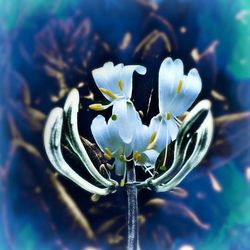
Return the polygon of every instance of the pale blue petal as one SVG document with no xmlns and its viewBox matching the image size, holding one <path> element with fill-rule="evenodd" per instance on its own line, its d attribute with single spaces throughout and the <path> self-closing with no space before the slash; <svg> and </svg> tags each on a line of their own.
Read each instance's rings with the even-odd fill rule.
<svg viewBox="0 0 250 250">
<path fill-rule="evenodd" d="M 158 157 L 160 153 L 158 151 L 154 150 L 147 150 L 143 152 L 143 156 L 144 154 L 143 158 L 145 155 L 145 166 L 154 166 Z"/>
<path fill-rule="evenodd" d="M 197 70 L 193 69 L 189 71 L 188 76 L 184 76 L 183 79 L 183 83 L 182 88 L 180 92 L 175 98 L 171 105 L 169 112 L 176 116 L 177 116 L 183 113 L 188 110 L 195 100 L 201 91 L 202 85 L 201 79 Z"/>
<path fill-rule="evenodd" d="M 126 162 L 122 161 L 118 159 L 115 159 L 115 163 L 114 161 L 115 167 L 115 172 L 118 176 L 122 176 L 124 173 L 125 168 L 126 166 Z"/>
<path fill-rule="evenodd" d="M 160 67 L 159 74 L 159 84 L 158 88 L 159 104 L 159 109 L 161 114 L 168 112 L 170 102 L 173 97 L 173 93 L 174 89 L 176 74 L 174 63 L 172 59 L 168 57 L 162 63 Z"/>
<path fill-rule="evenodd" d="M 166 119 L 162 119 L 158 129 L 157 134 L 155 140 L 155 145 L 153 149 L 159 152 L 162 152 L 171 141 L 169 133 L 167 124 L 165 120 Z"/>
<path fill-rule="evenodd" d="M 142 66 L 138 65 L 132 65 L 124 66 L 123 64 L 119 64 L 115 66 L 112 62 L 108 62 L 103 65 L 103 66 L 92 71 L 92 74 L 95 81 L 99 89 L 100 88 L 104 88 L 110 91 L 117 97 L 119 97 L 130 98 L 132 93 L 132 78 L 134 71 L 135 71 L 140 74 L 145 74 L 146 72 L 146 68 Z M 112 101 L 115 100 L 108 95 L 103 93 L 103 94 L 107 100 Z M 122 88 L 120 88 L 119 83 L 120 80 L 122 83 Z"/>
<path fill-rule="evenodd" d="M 100 149 L 104 152 L 106 147 L 110 147 L 109 133 L 108 130 L 106 122 L 104 117 L 100 115 L 99 115 L 93 119 L 91 126 L 91 131 L 96 142 Z"/>
<path fill-rule="evenodd" d="M 117 116 L 116 117 L 116 119 L 114 122 L 117 126 L 119 133 L 120 136 L 124 142 L 124 143 L 128 144 L 132 142 L 133 136 L 135 131 L 135 127 L 138 122 L 138 118 L 137 113 L 132 103 L 127 101 L 127 100 L 122 99 L 115 102 L 113 108 L 113 115 Z"/>
<path fill-rule="evenodd" d="M 169 120 L 167 121 L 167 125 L 169 133 L 169 137 L 170 136 L 172 141 L 174 141 L 176 138 L 179 130 L 177 125 L 174 119 Z"/>
<path fill-rule="evenodd" d="M 135 131 L 133 143 L 133 149 L 134 151 L 143 152 L 147 147 L 150 141 L 150 136 L 151 138 L 152 133 L 150 133 L 150 130 L 148 126 L 144 125 L 141 123 L 136 126 Z"/>
<path fill-rule="evenodd" d="M 136 65 L 129 65 L 124 67 L 121 73 L 121 78 L 123 85 L 123 91 L 125 96 L 130 99 L 132 94 L 132 77 L 134 72 L 138 72 L 137 73 L 142 75 L 146 74 L 146 69 L 144 66 Z"/>
</svg>

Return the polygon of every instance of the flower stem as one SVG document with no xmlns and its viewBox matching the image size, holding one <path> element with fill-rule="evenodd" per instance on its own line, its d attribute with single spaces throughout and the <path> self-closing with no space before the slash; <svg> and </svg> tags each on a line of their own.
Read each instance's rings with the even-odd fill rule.
<svg viewBox="0 0 250 250">
<path fill-rule="evenodd" d="M 136 176 L 135 167 L 133 163 L 132 162 L 127 164 L 127 188 L 128 208 L 128 236 L 127 249 L 130 250 L 139 250 L 138 229 L 138 219 L 137 221 L 138 213 L 138 208 L 137 193 L 136 180 Z"/>
</svg>

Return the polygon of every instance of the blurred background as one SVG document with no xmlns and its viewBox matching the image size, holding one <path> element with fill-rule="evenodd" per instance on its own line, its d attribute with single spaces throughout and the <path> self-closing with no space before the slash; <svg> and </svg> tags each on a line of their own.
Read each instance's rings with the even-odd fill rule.
<svg viewBox="0 0 250 250">
<path fill-rule="evenodd" d="M 94 143 L 90 130 L 90 123 L 97 113 L 87 109 L 88 105 L 103 98 L 96 88 L 90 71 L 109 60 L 115 63 L 140 64 L 146 66 L 148 71 L 146 76 L 135 76 L 133 95 L 137 109 L 144 113 L 143 119 L 146 124 L 158 111 L 157 90 L 158 72 L 161 61 L 166 57 L 181 58 L 185 64 L 185 74 L 193 67 L 197 68 L 202 78 L 203 86 L 199 99 L 210 99 L 215 120 L 215 135 L 210 151 L 200 166 L 194 170 L 176 190 L 166 193 L 156 193 L 152 191 L 142 191 L 139 195 L 139 214 L 141 248 L 145 250 L 158 249 L 190 250 L 199 249 L 241 250 L 250 249 L 250 44 L 250 2 L 246 0 L 120 0 L 53 0 L 12 0 L 8 1 L 0 0 L 0 219 L 0 249 L 35 250 L 65 250 L 70 249 L 93 250 L 126 249 L 126 217 L 127 213 L 126 194 L 124 189 L 94 202 L 90 198 L 90 194 L 81 189 L 63 177 L 56 175 L 45 154 L 42 139 L 44 125 L 49 111 L 56 106 L 62 106 L 70 89 L 78 87 L 81 97 L 81 107 L 78 118 L 80 134 Z"/>
</svg>

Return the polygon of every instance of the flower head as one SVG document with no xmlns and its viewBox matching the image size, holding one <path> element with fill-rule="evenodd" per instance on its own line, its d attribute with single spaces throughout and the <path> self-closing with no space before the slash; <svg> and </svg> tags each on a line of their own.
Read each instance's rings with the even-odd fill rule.
<svg viewBox="0 0 250 250">
<path fill-rule="evenodd" d="M 197 97 L 201 90 L 201 80 L 198 71 L 195 69 L 191 69 L 187 75 L 184 74 L 183 64 L 181 60 L 177 59 L 174 61 L 168 57 L 162 63 L 160 67 L 159 74 L 159 85 L 158 89 L 159 103 L 159 108 L 160 114 L 153 118 L 152 121 L 157 129 L 156 144 L 159 150 L 163 150 L 171 141 L 175 140 L 178 132 L 178 127 L 176 121 L 178 116 L 188 110 L 193 103 Z"/>
<path fill-rule="evenodd" d="M 126 163 L 126 159 L 131 155 L 132 151 L 134 134 L 135 134 L 135 128 L 137 128 L 139 123 L 141 123 L 140 118 L 133 105 L 131 101 L 124 100 L 120 100 L 114 104 L 112 115 L 107 124 L 103 116 L 99 115 L 94 119 L 91 126 L 91 130 L 95 140 L 107 159 L 110 160 L 113 158 L 115 159 L 116 173 L 119 175 L 123 174 Z"/>
<path fill-rule="evenodd" d="M 159 155 L 168 145 L 171 141 L 175 140 L 179 129 L 176 122 L 177 116 L 186 111 L 192 104 L 198 95 L 201 89 L 201 81 L 197 70 L 193 69 L 186 75 L 184 75 L 182 62 L 179 58 L 174 61 L 170 58 L 166 58 L 161 64 L 159 72 L 159 114 L 151 119 L 149 126 L 143 124 L 138 113 L 135 109 L 133 103 L 129 100 L 132 92 L 132 77 L 134 70 L 141 74 L 145 74 L 146 70 L 143 66 L 135 65 L 124 66 L 122 63 L 115 66 L 112 62 L 105 63 L 103 67 L 93 70 L 93 76 L 96 83 L 103 95 L 110 101 L 110 105 L 94 104 L 90 106 L 97 110 L 101 110 L 113 105 L 112 116 L 106 125 L 104 117 L 98 116 L 94 119 L 91 128 L 94 137 L 104 154 L 110 158 L 115 158 L 115 165 L 118 165 L 116 172 L 121 174 L 124 169 L 125 163 L 122 159 L 127 159 L 131 153 L 135 164 L 146 167 L 154 166 Z"/>
<path fill-rule="evenodd" d="M 135 71 L 143 76 L 146 72 L 146 68 L 142 66 L 138 65 L 129 65 L 125 66 L 121 63 L 114 66 L 113 62 L 106 62 L 103 66 L 92 71 L 92 74 L 96 84 L 104 96 L 111 103 L 108 105 L 94 104 L 90 105 L 90 109 L 101 110 L 106 109 L 114 104 L 117 100 L 126 99 L 130 99 L 132 94 L 132 78 Z"/>
</svg>

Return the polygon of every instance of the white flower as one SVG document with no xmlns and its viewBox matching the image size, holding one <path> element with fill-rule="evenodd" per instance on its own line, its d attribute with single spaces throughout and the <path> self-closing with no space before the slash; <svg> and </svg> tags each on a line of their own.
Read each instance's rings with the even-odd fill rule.
<svg viewBox="0 0 250 250">
<path fill-rule="evenodd" d="M 144 125 L 141 121 L 137 123 L 135 129 L 134 127 L 135 134 L 134 132 L 133 147 L 133 158 L 136 165 L 141 166 L 147 167 L 154 166 L 160 152 L 156 151 L 155 149 L 151 149 L 151 146 L 155 139 L 156 134 L 155 129 L 152 123 L 148 126 Z"/>
<path fill-rule="evenodd" d="M 135 71 L 143 76 L 146 72 L 146 68 L 142 66 L 138 65 L 130 65 L 124 66 L 124 64 L 119 64 L 115 66 L 112 62 L 106 62 L 103 66 L 92 71 L 92 74 L 96 84 L 106 99 L 110 101 L 110 105 L 104 105 L 97 103 L 89 106 L 90 109 L 99 110 L 103 110 L 113 105 L 117 101 L 123 99 L 130 99 L 132 94 L 132 78 Z"/>
<path fill-rule="evenodd" d="M 91 126 L 91 130 L 95 140 L 100 148 L 103 152 L 105 157 L 109 160 L 113 158 L 115 159 L 116 173 L 119 175 L 123 174 L 126 163 L 126 159 L 131 155 L 133 149 L 132 148 L 133 141 L 135 130 L 140 121 L 140 118 L 133 105 L 131 101 L 124 100 L 120 100 L 114 104 L 112 115 L 107 124 L 103 116 L 99 115 L 94 119 Z"/>
<path fill-rule="evenodd" d="M 159 85 L 158 89 L 159 107 L 160 114 L 153 118 L 152 121 L 157 131 L 154 148 L 159 151 L 164 149 L 171 141 L 175 140 L 178 132 L 178 127 L 176 123 L 176 117 L 188 110 L 193 103 L 197 97 L 201 90 L 201 80 L 198 71 L 195 69 L 191 69 L 188 74 L 189 75 L 184 75 L 183 63 L 179 58 L 174 61 L 168 57 L 162 63 L 160 67 L 159 74 Z"/>
<path fill-rule="evenodd" d="M 91 130 L 95 140 L 107 159 L 115 159 L 114 164 L 116 167 L 116 173 L 120 175 L 124 174 L 126 170 L 125 166 L 129 156 L 133 154 L 133 159 L 136 165 L 147 167 L 155 166 L 156 161 L 159 155 L 162 151 L 171 141 L 176 139 L 178 128 L 176 121 L 177 117 L 188 109 L 192 104 L 201 90 L 201 80 L 196 69 L 192 69 L 186 76 L 183 72 L 183 62 L 179 59 L 174 61 L 170 58 L 166 58 L 162 63 L 159 72 L 159 114 L 151 119 L 149 126 L 143 124 L 139 115 L 130 99 L 132 91 L 132 75 L 134 71 L 143 74 L 147 71 L 144 67 L 136 65 L 126 66 L 119 64 L 115 66 L 110 62 L 104 64 L 104 66 L 93 71 L 93 76 L 97 85 L 103 94 L 111 103 L 106 106 L 96 103 L 93 109 L 102 110 L 113 105 L 112 115 L 107 124 L 103 116 L 98 116 L 92 121 Z M 167 156 L 167 149 L 166 151 L 163 164 L 165 164 Z"/>
</svg>

